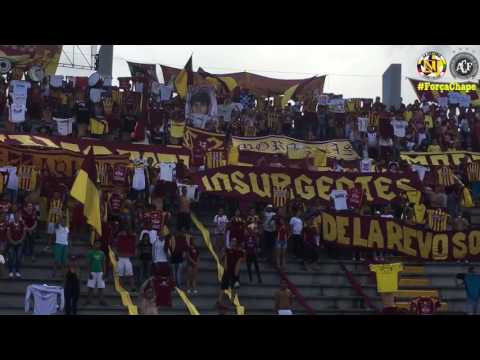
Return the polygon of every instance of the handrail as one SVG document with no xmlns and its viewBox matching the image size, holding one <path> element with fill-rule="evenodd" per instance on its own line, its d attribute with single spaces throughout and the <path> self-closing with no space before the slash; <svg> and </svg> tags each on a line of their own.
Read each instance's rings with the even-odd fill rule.
<svg viewBox="0 0 480 360">
<path fill-rule="evenodd" d="M 191 218 L 195 225 L 201 233 L 205 243 L 210 252 L 214 258 L 217 264 L 218 277 L 219 283 L 221 280 L 223 275 L 224 269 L 220 262 L 218 257 L 216 253 L 213 248 L 210 238 L 209 232 L 196 216 L 196 215 L 192 213 Z M 238 294 L 235 294 L 235 297 L 232 301 L 232 293 L 230 289 L 224 291 L 230 300 L 235 306 L 237 315 L 245 315 L 245 307 L 241 305 L 239 301 Z"/>
<path fill-rule="evenodd" d="M 355 291 L 357 294 L 361 296 L 366 304 L 371 308 L 377 312 L 381 312 L 380 311 L 377 306 L 375 306 L 370 298 L 364 291 L 362 287 L 355 278 L 350 270 L 349 271 L 343 263 L 344 262 L 338 261 L 339 266 L 341 267 L 345 274 L 351 286 Z"/>
</svg>

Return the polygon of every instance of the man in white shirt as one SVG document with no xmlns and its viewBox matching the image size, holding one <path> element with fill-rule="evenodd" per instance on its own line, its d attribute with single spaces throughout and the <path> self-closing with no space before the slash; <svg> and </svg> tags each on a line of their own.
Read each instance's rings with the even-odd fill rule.
<svg viewBox="0 0 480 360">
<path fill-rule="evenodd" d="M 17 173 L 17 168 L 14 166 L 6 166 L 0 168 L 0 172 L 4 172 L 8 173 L 8 182 L 6 187 L 6 191 L 8 195 L 9 199 L 11 203 L 16 203 L 18 194 L 18 183 L 19 181 Z"/>
<path fill-rule="evenodd" d="M 275 242 L 276 236 L 276 227 L 275 218 L 276 214 L 273 209 L 273 205 L 268 205 L 265 209 L 263 216 L 263 228 L 264 232 L 263 241 L 261 248 L 262 252 L 262 257 L 269 259 L 272 257 L 272 253 Z"/>
<path fill-rule="evenodd" d="M 293 244 L 294 253 L 297 258 L 303 258 L 303 240 L 302 236 L 303 226 L 303 221 L 300 217 L 298 209 L 290 220 L 289 224 L 291 233 L 291 240 Z"/>
<path fill-rule="evenodd" d="M 60 222 L 56 225 L 55 234 L 55 243 L 53 251 L 54 253 L 54 264 L 52 278 L 56 277 L 58 266 L 65 272 L 66 268 L 68 256 L 69 243 L 68 239 L 69 235 L 69 229 L 64 218 L 62 218 Z"/>
<path fill-rule="evenodd" d="M 392 125 L 394 130 L 394 136 L 398 138 L 404 138 L 406 134 L 406 128 L 408 124 L 403 118 L 404 117 L 395 117 L 391 122 Z"/>
<path fill-rule="evenodd" d="M 348 209 L 347 202 L 347 198 L 348 196 L 347 191 L 343 190 L 335 190 L 337 189 L 331 191 L 330 197 L 333 202 L 334 207 L 336 211 L 343 211 Z"/>
<path fill-rule="evenodd" d="M 161 180 L 171 182 L 174 180 L 175 176 L 176 164 L 174 163 L 160 163 L 160 167 L 159 180 Z"/>
</svg>

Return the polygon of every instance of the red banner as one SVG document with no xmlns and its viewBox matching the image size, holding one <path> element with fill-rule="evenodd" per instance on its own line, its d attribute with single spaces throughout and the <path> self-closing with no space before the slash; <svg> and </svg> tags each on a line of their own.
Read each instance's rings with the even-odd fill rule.
<svg viewBox="0 0 480 360">
<path fill-rule="evenodd" d="M 337 189 L 350 189 L 358 182 L 365 191 L 365 198 L 368 203 L 385 204 L 398 201 L 402 192 L 422 189 L 418 176 L 394 173 L 371 173 L 367 174 L 327 172 L 310 172 L 299 169 L 277 168 L 258 168 L 229 166 L 221 168 L 208 170 L 197 174 L 196 183 L 200 185 L 202 191 L 226 197 L 240 198 L 247 201 L 272 202 L 274 195 L 274 189 L 291 189 L 295 197 L 308 201 L 319 199 L 325 204 L 329 204 L 331 191 Z"/>
</svg>

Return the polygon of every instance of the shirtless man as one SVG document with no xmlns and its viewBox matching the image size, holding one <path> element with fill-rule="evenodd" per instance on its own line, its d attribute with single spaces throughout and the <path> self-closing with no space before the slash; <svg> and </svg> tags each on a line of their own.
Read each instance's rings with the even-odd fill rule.
<svg viewBox="0 0 480 360">
<path fill-rule="evenodd" d="M 186 228 L 188 232 L 190 229 L 190 206 L 191 204 L 189 198 L 188 200 L 187 192 L 187 188 L 182 186 L 181 190 L 181 194 L 179 198 L 179 206 L 177 224 L 177 229 Z"/>
<path fill-rule="evenodd" d="M 289 289 L 288 289 L 286 281 L 282 280 L 280 284 L 280 289 L 276 292 L 275 297 L 275 306 L 274 311 L 279 315 L 293 315 L 292 309 L 293 305 L 293 295 Z"/>
</svg>

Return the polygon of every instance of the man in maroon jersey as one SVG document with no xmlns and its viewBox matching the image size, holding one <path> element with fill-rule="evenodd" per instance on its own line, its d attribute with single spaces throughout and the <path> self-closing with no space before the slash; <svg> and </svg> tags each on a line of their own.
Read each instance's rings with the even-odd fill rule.
<svg viewBox="0 0 480 360">
<path fill-rule="evenodd" d="M 193 147 L 191 151 L 191 167 L 193 171 L 200 170 L 205 167 L 206 146 L 207 145 L 201 142 L 198 145 Z"/>
<path fill-rule="evenodd" d="M 121 216 L 121 212 L 123 205 L 123 197 L 120 191 L 120 189 L 116 188 L 112 194 L 110 196 L 108 204 L 109 216 L 110 220 L 114 218 L 119 219 Z"/>
<path fill-rule="evenodd" d="M 34 251 L 36 235 L 37 221 L 37 213 L 33 203 L 29 202 L 25 204 L 22 213 L 22 218 L 25 224 L 26 233 L 24 254 L 30 256 L 33 263 L 35 260 L 35 251 Z"/>
<path fill-rule="evenodd" d="M 124 164 L 116 164 L 113 168 L 111 177 L 113 186 L 117 186 L 123 188 L 129 188 L 131 183 L 131 169 L 130 169 Z"/>
<path fill-rule="evenodd" d="M 224 268 L 224 273 L 221 282 L 221 287 L 218 298 L 217 303 L 218 308 L 224 308 L 228 307 L 224 304 L 225 292 L 226 290 L 231 289 L 232 291 L 232 299 L 234 299 L 236 295 L 236 292 L 240 286 L 239 279 L 240 267 L 245 258 L 245 252 L 236 238 L 232 238 L 231 243 L 231 248 L 226 248 L 221 258 Z"/>
<path fill-rule="evenodd" d="M 244 242 L 246 254 L 246 261 L 249 279 L 250 282 L 252 282 L 252 274 L 251 270 L 252 264 L 254 265 L 256 274 L 258 281 L 258 283 L 262 283 L 262 281 L 258 263 L 257 254 L 257 249 L 259 245 L 259 238 L 255 222 L 246 227 L 245 234 L 245 242 Z"/>
<path fill-rule="evenodd" d="M 133 266 L 131 260 L 136 254 L 136 240 L 135 235 L 129 232 L 128 227 L 124 224 L 120 226 L 120 230 L 117 234 L 114 240 L 114 250 L 118 259 L 117 268 L 117 272 L 119 276 L 121 285 L 126 288 L 125 284 L 123 281 L 124 277 L 128 279 L 131 291 L 136 292 L 134 277 Z"/>
<path fill-rule="evenodd" d="M 149 215 L 150 217 L 151 229 L 155 230 L 160 234 L 161 234 L 170 217 L 169 213 L 156 208 L 154 204 L 151 207 L 152 211 L 150 211 Z"/>
<path fill-rule="evenodd" d="M 171 255 L 170 260 L 174 277 L 175 283 L 177 287 L 182 287 L 182 274 L 184 269 L 184 265 L 186 257 L 190 243 L 190 235 L 186 232 L 186 228 L 182 228 L 173 236 L 168 237 L 170 242 L 169 244 L 171 251 Z"/>
<path fill-rule="evenodd" d="M 240 209 L 235 210 L 235 216 L 231 218 L 230 222 L 227 226 L 226 241 L 226 247 L 231 247 L 232 245 L 230 239 L 236 238 L 240 246 L 242 246 L 244 242 L 245 233 L 246 227 L 246 222 L 241 213 Z"/>
<path fill-rule="evenodd" d="M 26 233 L 25 226 L 23 221 L 21 218 L 20 212 L 16 212 L 14 215 L 14 220 L 9 225 L 7 230 L 8 246 L 8 257 L 9 277 L 12 278 L 15 276 L 19 279 L 21 277 L 20 270 L 21 264 L 21 260 L 23 253 L 24 239 L 25 241 Z"/>
<path fill-rule="evenodd" d="M 348 190 L 348 204 L 349 208 L 357 212 L 362 208 L 363 203 L 364 191 L 361 184 L 360 183 L 356 183 L 354 187 Z"/>
</svg>

